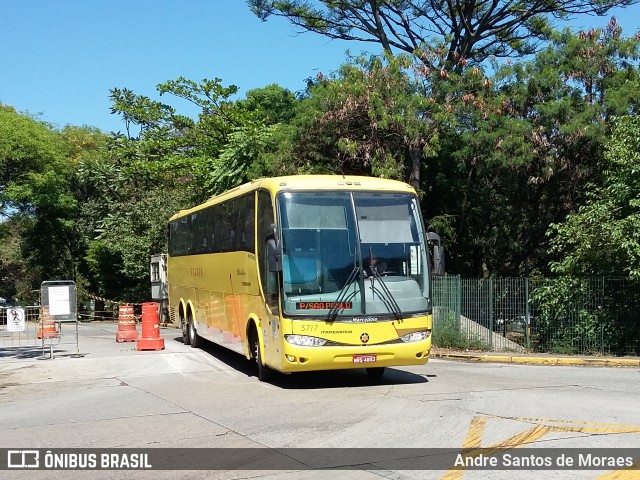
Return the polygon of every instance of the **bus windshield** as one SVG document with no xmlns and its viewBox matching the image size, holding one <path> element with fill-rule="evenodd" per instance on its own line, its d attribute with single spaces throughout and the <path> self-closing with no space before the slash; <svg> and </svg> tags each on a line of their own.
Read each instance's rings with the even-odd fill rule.
<svg viewBox="0 0 640 480">
<path fill-rule="evenodd" d="M 353 320 L 354 316 L 368 315 L 367 322 L 374 318 L 387 319 L 392 316 L 422 315 L 431 310 L 428 263 L 425 237 L 416 197 L 411 194 L 362 192 L 334 192 L 283 192 L 277 198 L 282 250 L 282 287 L 284 311 L 290 315 L 314 316 L 321 320 L 331 312 L 331 319 L 344 319 Z"/>
</svg>

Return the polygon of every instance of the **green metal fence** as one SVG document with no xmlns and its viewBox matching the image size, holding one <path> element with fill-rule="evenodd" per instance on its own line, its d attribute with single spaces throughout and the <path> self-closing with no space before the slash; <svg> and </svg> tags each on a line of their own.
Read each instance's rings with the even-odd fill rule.
<svg viewBox="0 0 640 480">
<path fill-rule="evenodd" d="M 548 352 L 569 354 L 640 355 L 640 282 L 626 278 L 542 279 L 513 278 L 465 279 L 455 276 L 434 276 L 432 280 L 434 303 L 434 341 L 435 345 L 501 351 L 513 351 Z"/>
</svg>

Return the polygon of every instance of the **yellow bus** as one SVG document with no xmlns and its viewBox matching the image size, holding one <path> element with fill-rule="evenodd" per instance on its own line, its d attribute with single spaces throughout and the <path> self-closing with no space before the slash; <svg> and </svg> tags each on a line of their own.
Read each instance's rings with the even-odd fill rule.
<svg viewBox="0 0 640 480">
<path fill-rule="evenodd" d="M 258 377 L 263 382 L 275 371 L 286 373 L 322 370 L 365 368 L 370 377 L 380 378 L 387 367 L 426 364 L 431 352 L 432 306 L 426 234 L 415 190 L 406 183 L 384 179 L 352 176 L 301 175 L 257 180 L 233 189 L 191 209 L 180 211 L 169 219 L 167 271 L 170 319 L 182 330 L 184 342 L 196 347 L 205 339 L 233 350 L 256 362 Z"/>
</svg>

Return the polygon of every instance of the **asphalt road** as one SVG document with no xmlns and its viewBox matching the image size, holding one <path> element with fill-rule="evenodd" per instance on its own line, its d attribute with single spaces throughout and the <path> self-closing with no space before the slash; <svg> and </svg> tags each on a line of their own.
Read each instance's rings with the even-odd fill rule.
<svg viewBox="0 0 640 480">
<path fill-rule="evenodd" d="M 271 383 L 258 382 L 254 365 L 236 354 L 207 343 L 202 350 L 182 345 L 178 329 L 162 328 L 165 350 L 137 352 L 135 343 L 115 343 L 116 324 L 80 324 L 78 345 L 74 335 L 64 335 L 62 343 L 54 345 L 54 359 L 38 360 L 41 350 L 30 348 L 0 348 L 0 449 L 14 449 L 125 448 L 135 451 L 152 448 L 256 448 L 283 449 L 296 459 L 298 468 L 238 470 L 67 471 L 10 471 L 11 478 L 210 478 L 311 479 L 518 478 L 640 478 L 640 471 L 605 467 L 595 470 L 449 470 L 423 458 L 425 469 L 407 469 L 404 462 L 396 468 L 365 467 L 347 470 L 350 449 L 427 449 L 459 451 L 462 447 L 505 448 L 516 453 L 542 448 L 558 454 L 571 449 L 629 448 L 640 452 L 640 367 L 625 368 L 474 363 L 433 358 L 426 366 L 388 369 L 381 382 L 373 385 L 363 371 L 326 372 L 280 376 Z"/>
</svg>

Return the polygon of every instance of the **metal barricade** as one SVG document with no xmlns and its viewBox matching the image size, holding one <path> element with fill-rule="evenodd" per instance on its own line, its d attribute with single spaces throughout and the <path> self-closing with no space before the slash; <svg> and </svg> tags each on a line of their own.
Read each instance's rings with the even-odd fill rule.
<svg viewBox="0 0 640 480">
<path fill-rule="evenodd" d="M 42 345 L 41 339 L 39 339 L 37 334 L 39 325 L 40 306 L 26 306 L 24 307 L 0 307 L 0 347 L 6 348 L 9 347 L 37 347 Z M 17 328 L 14 322 L 21 310 L 24 314 L 23 329 Z"/>
</svg>

